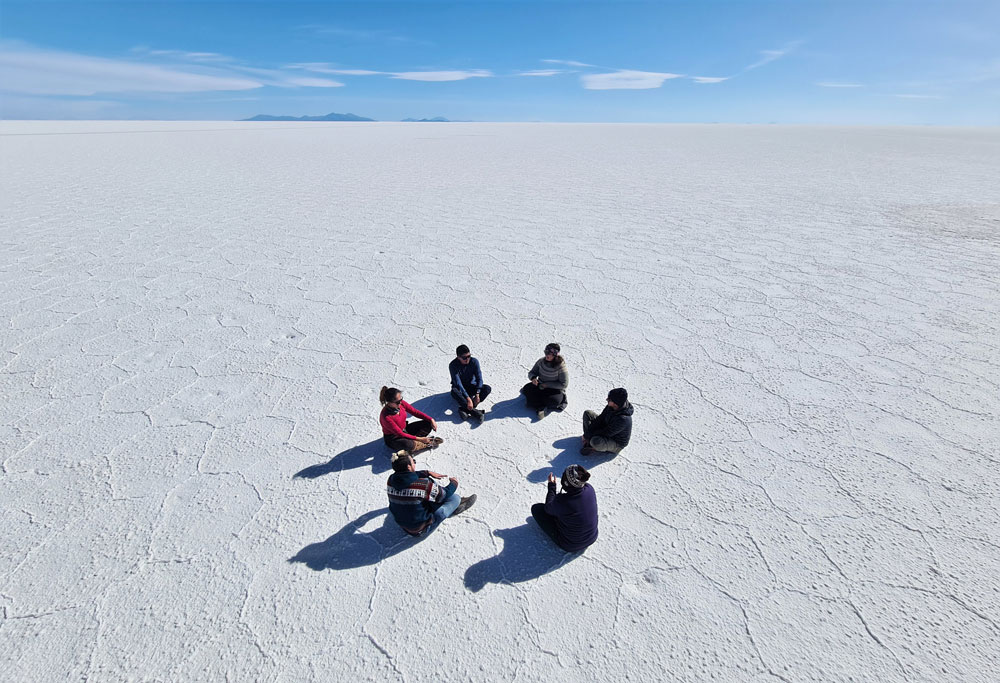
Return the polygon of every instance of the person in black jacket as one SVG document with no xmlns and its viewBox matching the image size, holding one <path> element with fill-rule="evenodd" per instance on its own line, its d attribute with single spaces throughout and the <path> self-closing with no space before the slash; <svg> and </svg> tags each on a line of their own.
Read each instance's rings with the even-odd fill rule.
<svg viewBox="0 0 1000 683">
<path fill-rule="evenodd" d="M 599 415 L 589 410 L 583 414 L 583 432 L 581 454 L 588 455 L 599 452 L 617 454 L 629 443 L 632 429 L 633 406 L 629 403 L 627 390 L 623 388 L 615 388 L 610 391 L 607 397 L 607 405 Z"/>
</svg>

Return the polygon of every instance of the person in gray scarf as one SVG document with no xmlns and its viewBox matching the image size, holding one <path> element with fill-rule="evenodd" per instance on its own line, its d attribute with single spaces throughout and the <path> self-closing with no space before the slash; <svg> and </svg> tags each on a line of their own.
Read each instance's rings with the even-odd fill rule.
<svg viewBox="0 0 1000 683">
<path fill-rule="evenodd" d="M 539 419 L 544 418 L 547 413 L 553 411 L 562 411 L 567 405 L 566 390 L 568 386 L 568 372 L 565 360 L 560 354 L 561 349 L 559 343 L 550 343 L 545 348 L 545 356 L 536 362 L 528 374 L 530 382 L 522 387 L 521 391 L 525 396 L 529 407 L 536 412 Z"/>
</svg>

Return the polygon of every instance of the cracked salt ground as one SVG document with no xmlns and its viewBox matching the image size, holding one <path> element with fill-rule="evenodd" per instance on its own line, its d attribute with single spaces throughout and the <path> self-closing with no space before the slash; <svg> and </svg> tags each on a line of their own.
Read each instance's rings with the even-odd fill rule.
<svg viewBox="0 0 1000 683">
<path fill-rule="evenodd" d="M 1000 223 L 1000 136 L 995 129 L 450 124 L 431 138 L 411 124 L 0 123 L 5 192 L 0 197 L 0 527 L 0 666 L 10 680 L 109 679 L 400 680 L 771 680 L 988 681 L 1000 667 L 1000 415 Z M 437 418 L 446 443 L 419 462 L 457 476 L 478 503 L 424 539 L 410 539 L 387 517 L 384 484 L 390 463 L 375 420 L 381 385 L 399 385 L 408 401 Z M 601 511 L 601 538 L 583 554 L 565 555 L 527 518 L 548 474 L 578 460 L 579 415 L 621 384 L 637 405 L 633 443 L 617 458 L 589 458 Z M 571 365 L 570 410 L 535 422 L 516 393 L 545 342 L 558 339 Z M 460 341 L 471 345 L 495 390 L 485 425 L 469 425 L 453 415 L 444 368 Z"/>
</svg>

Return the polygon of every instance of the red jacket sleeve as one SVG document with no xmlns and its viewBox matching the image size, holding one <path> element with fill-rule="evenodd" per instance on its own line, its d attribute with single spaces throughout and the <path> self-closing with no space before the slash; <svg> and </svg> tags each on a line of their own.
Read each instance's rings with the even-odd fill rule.
<svg viewBox="0 0 1000 683">
<path fill-rule="evenodd" d="M 426 414 L 416 409 L 410 404 L 404 401 L 401 401 L 401 405 L 405 412 L 409 413 L 420 419 L 431 421 L 433 418 Z"/>
</svg>

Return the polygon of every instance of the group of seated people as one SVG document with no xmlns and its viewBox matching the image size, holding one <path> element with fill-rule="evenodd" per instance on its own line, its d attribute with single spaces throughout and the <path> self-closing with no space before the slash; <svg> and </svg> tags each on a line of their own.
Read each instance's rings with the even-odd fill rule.
<svg viewBox="0 0 1000 683">
<path fill-rule="evenodd" d="M 383 385 L 379 397 L 382 407 L 379 417 L 384 441 L 392 452 L 392 472 L 387 483 L 389 509 L 394 519 L 406 533 L 418 537 L 448 517 L 458 515 L 476 503 L 476 494 L 461 498 L 457 493 L 459 479 L 428 470 L 416 470 L 415 459 L 416 453 L 439 446 L 444 440 L 430 434 L 438 430 L 436 420 L 402 399 L 402 391 Z M 598 520 L 596 494 L 589 482 L 590 474 L 582 465 L 574 464 L 565 469 L 561 478 L 561 492 L 557 493 L 557 480 L 551 472 L 548 476 L 546 501 L 531 507 L 532 517 L 560 548 L 570 552 L 581 551 L 596 541 Z M 614 388 L 607 394 L 606 405 L 600 414 L 590 410 L 584 412 L 580 454 L 587 455 L 598 453 L 617 454 L 628 445 L 631 436 L 633 408 L 625 388 Z M 528 373 L 529 382 L 520 389 L 530 407 L 541 420 L 551 411 L 560 412 L 567 406 L 568 371 L 559 344 L 552 343 L 545 346 L 545 355 L 536 362 Z M 457 347 L 456 356 L 450 363 L 451 395 L 463 420 L 484 421 L 486 412 L 481 406 L 493 389 L 483 381 L 481 364 L 464 344 Z M 410 415 L 418 419 L 408 421 Z"/>
</svg>

